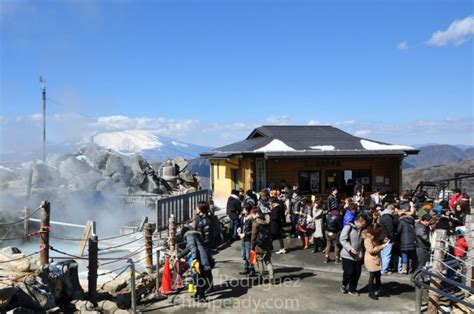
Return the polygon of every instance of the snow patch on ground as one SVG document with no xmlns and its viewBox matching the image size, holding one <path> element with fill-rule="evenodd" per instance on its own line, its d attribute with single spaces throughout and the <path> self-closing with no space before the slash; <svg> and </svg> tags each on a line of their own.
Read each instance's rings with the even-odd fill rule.
<svg viewBox="0 0 474 314">
<path fill-rule="evenodd" d="M 331 151 L 335 150 L 335 147 L 332 145 L 322 145 L 318 146 L 310 146 L 310 149 L 325 151 Z"/>
<path fill-rule="evenodd" d="M 94 168 L 94 164 L 93 163 L 89 158 L 84 155 L 78 155 L 80 156 L 76 156 L 76 159 L 80 161 L 84 161 L 85 162 L 93 168 Z"/>
<path fill-rule="evenodd" d="M 184 147 L 188 147 L 188 145 L 186 144 L 174 141 L 172 141 L 172 144 L 176 146 Z"/>
<path fill-rule="evenodd" d="M 399 145 L 395 145 L 381 144 L 366 140 L 362 139 L 360 142 L 364 149 L 371 150 L 411 150 L 415 149 L 415 148 L 408 146 Z"/>
<path fill-rule="evenodd" d="M 275 152 L 288 151 L 292 151 L 296 150 L 294 149 L 278 139 L 275 139 L 265 146 L 258 149 L 254 150 L 254 152 L 270 152 L 274 151 Z"/>
<path fill-rule="evenodd" d="M 160 142 L 159 137 L 155 135 L 152 131 L 144 130 L 128 130 L 126 131 L 121 131 L 100 133 L 94 136 L 93 140 L 95 144 L 112 149 L 121 153 L 128 154 L 138 152 L 145 150 L 156 149 L 160 148 L 163 144 Z"/>
</svg>

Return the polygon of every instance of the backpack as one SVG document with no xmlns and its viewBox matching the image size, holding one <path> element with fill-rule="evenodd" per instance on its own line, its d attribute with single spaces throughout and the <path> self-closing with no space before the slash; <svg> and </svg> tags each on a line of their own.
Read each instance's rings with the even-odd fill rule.
<svg viewBox="0 0 474 314">
<path fill-rule="evenodd" d="M 338 232 L 340 231 L 341 221 L 341 217 L 342 216 L 329 213 L 328 212 L 326 219 L 326 227 L 327 231 L 334 232 Z"/>
<path fill-rule="evenodd" d="M 268 224 L 261 224 L 258 226 L 256 240 L 256 244 L 261 247 L 264 248 L 268 245 L 268 241 L 270 237 L 270 233 L 269 226 Z"/>
</svg>

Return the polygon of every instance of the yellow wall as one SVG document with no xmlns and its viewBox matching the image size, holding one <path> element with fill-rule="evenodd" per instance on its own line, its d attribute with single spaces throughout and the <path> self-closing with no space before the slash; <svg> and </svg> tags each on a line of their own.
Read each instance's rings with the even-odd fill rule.
<svg viewBox="0 0 474 314">
<path fill-rule="evenodd" d="M 232 169 L 237 170 L 238 178 L 238 188 L 245 188 L 242 180 L 243 174 L 246 168 L 243 164 L 239 158 L 225 159 L 210 159 L 211 169 L 212 178 L 210 183 L 213 187 L 213 194 L 214 198 L 227 198 L 232 190 L 235 186 L 232 176 Z"/>
</svg>

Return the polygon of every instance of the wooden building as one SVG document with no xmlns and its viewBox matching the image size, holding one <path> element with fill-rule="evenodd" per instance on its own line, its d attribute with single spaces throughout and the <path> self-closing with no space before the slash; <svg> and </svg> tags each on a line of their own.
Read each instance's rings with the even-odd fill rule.
<svg viewBox="0 0 474 314">
<path fill-rule="evenodd" d="M 250 135 L 244 140 L 200 154 L 210 160 L 210 184 L 215 198 L 226 198 L 232 190 L 241 188 L 259 191 L 273 183 L 278 185 L 283 179 L 290 185 L 297 184 L 302 192 L 306 194 L 327 194 L 331 186 L 336 186 L 343 190 L 350 191 L 352 183 L 359 182 L 364 185 L 366 191 L 376 190 L 400 192 L 402 181 L 402 173 L 401 169 L 403 158 L 409 154 L 417 154 L 418 150 L 408 146 L 394 145 L 357 137 L 331 126 L 262 126 L 252 131 Z"/>
</svg>

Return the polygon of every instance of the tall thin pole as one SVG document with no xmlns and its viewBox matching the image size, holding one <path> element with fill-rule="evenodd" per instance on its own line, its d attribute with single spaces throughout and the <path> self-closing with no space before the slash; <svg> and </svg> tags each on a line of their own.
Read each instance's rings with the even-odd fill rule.
<svg viewBox="0 0 474 314">
<path fill-rule="evenodd" d="M 45 82 L 41 76 L 40 77 L 40 83 L 42 84 L 41 89 L 42 87 L 42 108 L 43 128 L 42 133 L 43 147 L 43 162 L 46 162 L 46 86 Z"/>
</svg>

